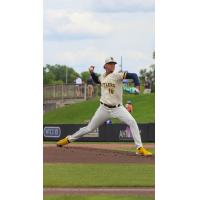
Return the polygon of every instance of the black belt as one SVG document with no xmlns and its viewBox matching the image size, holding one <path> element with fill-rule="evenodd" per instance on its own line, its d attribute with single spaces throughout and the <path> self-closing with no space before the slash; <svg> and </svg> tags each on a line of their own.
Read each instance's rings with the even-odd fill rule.
<svg viewBox="0 0 200 200">
<path fill-rule="evenodd" d="M 115 108 L 121 106 L 120 104 L 116 105 L 110 105 L 100 102 L 100 103 L 109 108 Z"/>
</svg>

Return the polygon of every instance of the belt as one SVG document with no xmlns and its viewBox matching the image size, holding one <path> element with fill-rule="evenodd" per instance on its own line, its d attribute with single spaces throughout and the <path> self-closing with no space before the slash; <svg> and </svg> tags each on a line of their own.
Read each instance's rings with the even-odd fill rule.
<svg viewBox="0 0 200 200">
<path fill-rule="evenodd" d="M 110 105 L 100 102 L 101 104 L 109 108 L 114 108 L 122 106 L 120 104 L 116 105 Z"/>
</svg>

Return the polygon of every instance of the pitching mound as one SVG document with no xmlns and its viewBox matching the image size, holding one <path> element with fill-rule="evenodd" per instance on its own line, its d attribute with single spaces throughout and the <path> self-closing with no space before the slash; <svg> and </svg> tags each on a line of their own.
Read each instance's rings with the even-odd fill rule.
<svg viewBox="0 0 200 200">
<path fill-rule="evenodd" d="M 140 156 L 136 155 L 135 153 L 122 151 L 115 150 L 99 149 L 87 147 L 78 147 L 72 146 L 68 146 L 59 148 L 60 147 L 52 146 L 45 146 L 43 151 L 43 155 L 44 163 L 149 163 L 154 164 L 155 162 L 155 157 L 153 156 L 148 157 Z"/>
</svg>

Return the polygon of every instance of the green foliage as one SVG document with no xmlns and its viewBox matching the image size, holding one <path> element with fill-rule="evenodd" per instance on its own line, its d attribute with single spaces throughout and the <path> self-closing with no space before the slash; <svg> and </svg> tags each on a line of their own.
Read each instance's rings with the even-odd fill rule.
<svg viewBox="0 0 200 200">
<path fill-rule="evenodd" d="M 144 82 L 147 71 L 147 69 L 142 69 L 139 71 L 140 75 L 140 79 L 142 82 L 143 84 Z"/>
<path fill-rule="evenodd" d="M 64 83 L 63 80 L 56 80 L 58 81 L 53 81 L 52 85 L 53 84 L 63 84 Z"/>
<path fill-rule="evenodd" d="M 84 82 L 87 82 L 88 78 L 89 80 L 90 75 L 89 71 L 85 71 L 81 73 L 81 77 Z"/>
<path fill-rule="evenodd" d="M 139 73 L 140 75 L 140 79 L 143 85 L 145 81 L 145 77 L 149 80 L 150 80 L 152 84 L 151 88 L 153 93 L 154 91 L 155 93 L 155 64 L 151 64 L 149 67 L 149 69 L 141 69 Z M 155 59 L 155 51 L 153 51 L 152 58 Z"/>
<path fill-rule="evenodd" d="M 155 182 L 154 177 L 155 172 L 154 171 L 155 166 L 152 164 L 92 164 L 60 164 L 44 164 L 44 171 L 43 175 L 44 175 L 43 179 L 45 187 L 129 187 L 127 186 L 136 187 L 143 187 L 154 186 Z"/>
<path fill-rule="evenodd" d="M 73 68 L 68 67 L 65 65 L 59 65 L 55 64 L 57 65 L 46 65 L 43 69 L 43 82 L 45 86 L 47 84 L 66 83 L 66 73 L 67 75 L 67 83 L 73 83 L 74 81 L 79 75 Z"/>
<path fill-rule="evenodd" d="M 74 82 L 77 77 L 80 77 L 79 73 L 78 73 L 72 68 L 67 68 L 67 83 L 74 83 Z"/>
<path fill-rule="evenodd" d="M 53 84 L 55 80 L 55 76 L 53 72 L 51 71 L 47 72 L 43 70 L 43 83 L 44 85 Z"/>
<path fill-rule="evenodd" d="M 93 115 L 95 112 L 99 105 L 99 98 L 89 100 L 79 103 L 66 106 L 62 108 L 59 108 L 53 111 L 45 113 L 43 119 L 44 123 L 49 124 L 80 124 L 78 123 L 83 124 L 86 120 L 90 120 Z M 143 95 L 143 94 L 139 95 L 129 94 L 123 95 L 123 102 L 124 106 L 129 99 L 133 102 L 134 110 L 132 114 L 133 115 L 137 122 L 142 123 L 154 122 L 155 120 L 155 95 L 153 92 L 152 94 Z M 114 119 L 112 123 L 119 123 L 118 119 Z"/>
<path fill-rule="evenodd" d="M 140 79 L 142 82 L 143 84 L 145 80 L 145 78 L 146 76 L 149 80 L 154 81 L 155 79 L 155 64 L 153 64 L 149 66 L 150 69 L 149 70 L 145 69 L 141 69 L 139 73 L 140 73 Z"/>
</svg>

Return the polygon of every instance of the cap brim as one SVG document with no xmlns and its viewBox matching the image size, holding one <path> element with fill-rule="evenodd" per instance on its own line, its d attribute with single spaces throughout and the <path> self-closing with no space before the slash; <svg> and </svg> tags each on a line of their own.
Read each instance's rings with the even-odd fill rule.
<svg viewBox="0 0 200 200">
<path fill-rule="evenodd" d="M 112 63 L 117 64 L 117 62 L 112 61 L 110 62 L 105 63 L 105 64 Z"/>
</svg>

